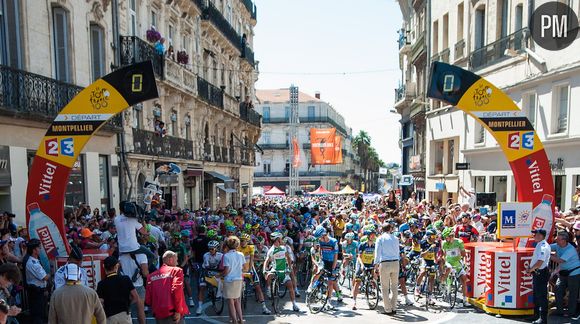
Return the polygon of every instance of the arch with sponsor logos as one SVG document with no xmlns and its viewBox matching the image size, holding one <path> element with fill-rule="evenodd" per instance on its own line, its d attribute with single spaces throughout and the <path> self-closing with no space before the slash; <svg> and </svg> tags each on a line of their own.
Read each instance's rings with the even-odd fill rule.
<svg viewBox="0 0 580 324">
<path fill-rule="evenodd" d="M 45 268 L 48 264 L 47 256 L 52 259 L 66 254 L 69 247 L 66 238 L 64 219 L 64 203 L 66 187 L 71 169 L 86 144 L 95 133 L 113 117 L 132 105 L 158 97 L 158 93 L 151 63 L 142 62 L 119 69 L 97 80 L 79 93 L 62 109 L 48 129 L 37 150 L 29 175 L 26 198 L 26 220 L 30 238 L 36 238 L 41 241 L 43 249 L 42 261 Z"/>
<path fill-rule="evenodd" d="M 539 215 L 533 212 L 532 229 L 541 228 L 545 229 L 549 234 L 548 239 L 552 236 L 554 228 L 553 212 L 554 208 L 554 184 L 548 158 L 543 146 L 532 124 L 508 95 L 483 78 L 471 72 L 458 67 L 440 62 L 434 62 L 431 67 L 431 76 L 428 91 L 428 97 L 446 102 L 458 108 L 472 117 L 492 134 L 502 149 L 509 163 L 513 173 L 518 192 L 518 201 L 532 202 L 534 208 L 543 202 L 550 203 L 552 210 L 551 215 Z"/>
</svg>

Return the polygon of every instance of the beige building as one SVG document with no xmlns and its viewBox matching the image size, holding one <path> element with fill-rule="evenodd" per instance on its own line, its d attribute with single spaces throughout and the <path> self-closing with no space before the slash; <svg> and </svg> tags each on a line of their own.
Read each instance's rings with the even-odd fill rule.
<svg viewBox="0 0 580 324">
<path fill-rule="evenodd" d="M 12 210 L 17 216 L 16 223 L 24 224 L 26 187 L 32 158 L 48 126 L 60 110 L 84 87 L 120 66 L 151 59 L 154 65 L 160 98 L 126 110 L 123 114 L 124 125 L 120 117 L 111 122 L 89 141 L 71 174 L 65 204 L 72 206 L 84 201 L 94 208 L 104 209 L 117 206 L 122 197 L 142 200 L 143 182 L 154 179 L 157 165 L 173 162 L 183 170 L 178 176 L 161 176 L 156 179 L 162 184 L 167 207 L 178 208 L 198 208 L 204 199 L 212 206 L 238 205 L 249 196 L 255 159 L 254 146 L 260 135 L 260 115 L 241 104 L 246 96 L 253 99 L 257 70 L 252 49 L 256 10 L 251 0 L 162 0 L 0 0 L 0 126 L 0 210 Z M 147 41 L 147 31 L 153 26 L 166 39 L 165 47 L 174 49 L 173 54 L 156 55 L 153 42 Z M 154 129 L 157 120 L 166 124 L 166 136 L 156 136 Z"/>
</svg>

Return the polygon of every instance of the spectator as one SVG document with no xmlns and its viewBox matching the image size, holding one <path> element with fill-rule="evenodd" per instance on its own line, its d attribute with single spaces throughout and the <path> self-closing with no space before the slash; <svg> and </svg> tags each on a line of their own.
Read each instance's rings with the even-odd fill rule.
<svg viewBox="0 0 580 324">
<path fill-rule="evenodd" d="M 573 317 L 576 316 L 577 297 L 579 292 L 580 284 L 580 261 L 575 248 L 568 242 L 569 236 L 567 232 L 562 231 L 557 234 L 556 243 L 551 244 L 551 250 L 557 252 L 549 259 L 559 265 L 559 276 L 556 283 L 556 303 L 557 311 L 551 315 L 565 315 L 569 317 Z M 567 289 L 569 291 L 568 312 L 564 314 L 564 298 Z"/>
<path fill-rule="evenodd" d="M 376 242 L 374 259 L 375 271 L 380 273 L 382 293 L 383 295 L 384 310 L 385 314 L 390 315 L 396 314 L 397 302 L 397 293 L 399 269 L 399 261 L 400 255 L 399 244 L 399 240 L 396 236 L 392 234 L 393 226 L 391 223 L 385 223 L 382 227 L 383 232 Z M 392 296 L 389 299 L 389 288 Z"/>
<path fill-rule="evenodd" d="M 40 263 L 39 259 L 41 250 L 42 249 L 40 240 L 36 239 L 31 239 L 27 245 L 27 254 L 24 258 L 25 272 L 24 281 L 28 296 L 29 310 L 32 322 L 32 324 L 43 324 L 46 317 L 46 308 L 47 302 L 45 293 L 49 276 L 45 271 Z"/>
<path fill-rule="evenodd" d="M 94 315 L 97 324 L 106 324 L 106 316 L 96 291 L 79 283 L 81 270 L 76 264 L 70 263 L 66 267 L 65 274 L 66 284 L 54 291 L 50 302 L 49 323 L 69 324 L 91 323 Z"/>
<path fill-rule="evenodd" d="M 355 191 L 354 198 L 354 205 L 359 212 L 362 211 L 363 205 L 364 205 L 364 201 L 362 195 L 357 191 Z"/>
<path fill-rule="evenodd" d="M 131 303 L 136 303 L 138 310 L 138 319 L 140 324 L 145 324 L 145 315 L 143 307 L 139 301 L 139 296 L 130 278 L 124 275 L 118 275 L 119 263 L 116 257 L 110 256 L 104 260 L 104 265 L 106 277 L 98 283 L 97 292 L 104 306 L 104 310 L 107 318 L 107 324 L 131 324 L 132 322 L 130 311 L 130 307 Z"/>
<path fill-rule="evenodd" d="M 7 263 L 0 266 L 0 288 L 7 289 L 13 285 L 19 284 L 21 277 L 21 271 L 15 264 L 11 263 Z M 10 317 L 18 315 L 20 313 L 21 309 L 15 306 L 7 307 L 5 300 L 0 300 L 0 302 L 4 302 L 4 307 L 0 307 L 0 323 L 6 323 L 7 317 L 10 316 Z"/>
<path fill-rule="evenodd" d="M 78 282 L 88 288 L 88 276 L 85 269 L 82 267 L 83 253 L 81 249 L 77 246 L 71 243 L 71 250 L 68 257 L 68 262 L 57 270 L 54 275 L 55 289 L 58 289 L 66 284 L 66 276 L 67 266 L 70 264 L 76 264 L 79 268 L 79 275 Z"/>
<path fill-rule="evenodd" d="M 116 237 L 117 231 L 116 232 L 116 227 L 113 221 L 111 221 L 107 226 L 107 230 L 101 234 L 101 239 L 103 242 L 107 242 L 108 238 L 113 237 L 117 238 Z"/>
<path fill-rule="evenodd" d="M 227 251 L 224 255 L 223 261 L 224 271 L 223 270 L 224 281 L 223 296 L 227 299 L 230 318 L 232 323 L 243 323 L 243 317 L 241 305 L 242 281 L 242 270 L 245 262 L 245 258 L 243 254 L 237 250 L 240 244 L 239 238 L 235 236 L 230 236 L 225 241 L 225 248 Z"/>
<path fill-rule="evenodd" d="M 490 218 L 489 224 L 486 229 L 489 234 L 495 234 L 497 229 L 497 213 L 495 212 L 490 212 L 489 214 L 488 212 L 489 220 Z"/>
<path fill-rule="evenodd" d="M 163 254 L 163 266 L 158 270 L 150 274 L 147 278 L 147 287 L 145 301 L 146 304 L 151 306 L 157 323 L 184 323 L 183 315 L 189 314 L 188 308 L 185 302 L 183 280 L 183 270 L 177 266 L 177 254 L 169 250 Z"/>
<path fill-rule="evenodd" d="M 154 48 L 155 46 L 155 51 L 156 51 L 158 55 L 164 55 L 166 50 L 165 47 L 164 42 L 165 44 L 165 38 L 161 37 L 163 38 L 158 39 L 160 40 L 156 42 Z"/>
</svg>

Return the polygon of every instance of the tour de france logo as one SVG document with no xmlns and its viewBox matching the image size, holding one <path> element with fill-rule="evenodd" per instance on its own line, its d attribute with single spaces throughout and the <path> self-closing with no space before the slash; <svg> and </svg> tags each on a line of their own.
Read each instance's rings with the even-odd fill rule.
<svg viewBox="0 0 580 324">
<path fill-rule="evenodd" d="M 531 212 L 528 210 L 523 210 L 518 216 L 518 222 L 521 223 L 527 223 L 527 222 L 531 215 Z"/>
<path fill-rule="evenodd" d="M 488 104 L 492 93 L 492 89 L 488 86 L 483 84 L 475 88 L 473 97 L 475 105 L 478 107 Z"/>
<path fill-rule="evenodd" d="M 108 102 L 110 95 L 109 91 L 104 88 L 98 87 L 94 90 L 93 90 L 91 94 L 89 99 L 92 105 L 95 110 L 99 110 L 108 107 Z"/>
</svg>

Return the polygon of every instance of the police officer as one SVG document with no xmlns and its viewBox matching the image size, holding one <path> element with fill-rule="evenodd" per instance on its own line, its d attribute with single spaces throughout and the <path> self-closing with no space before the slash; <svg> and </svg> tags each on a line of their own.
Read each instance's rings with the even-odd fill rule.
<svg viewBox="0 0 580 324">
<path fill-rule="evenodd" d="M 547 288 L 550 275 L 548 265 L 550 259 L 551 249 L 550 245 L 546 241 L 546 230 L 541 228 L 531 231 L 534 235 L 534 239 L 537 243 L 529 266 L 526 270 L 526 273 L 533 273 L 533 295 L 535 308 L 534 309 L 534 319 L 533 324 L 547 324 L 548 308 L 548 288 Z"/>
<path fill-rule="evenodd" d="M 40 262 L 39 258 L 41 251 L 41 242 L 37 239 L 31 239 L 27 245 L 27 256 L 25 256 L 25 280 L 29 303 L 30 313 L 33 324 L 43 324 L 46 317 L 46 308 L 47 304 L 46 291 L 47 283 L 49 279 L 49 275 L 45 271 Z"/>
<path fill-rule="evenodd" d="M 66 284 L 65 275 L 68 264 L 76 264 L 80 270 L 79 283 L 86 287 L 89 287 L 88 282 L 88 276 L 86 270 L 82 266 L 83 253 L 81 249 L 76 244 L 71 244 L 71 250 L 69 255 L 67 264 L 60 267 L 55 273 L 54 278 L 55 285 L 54 289 L 57 289 Z"/>
</svg>

